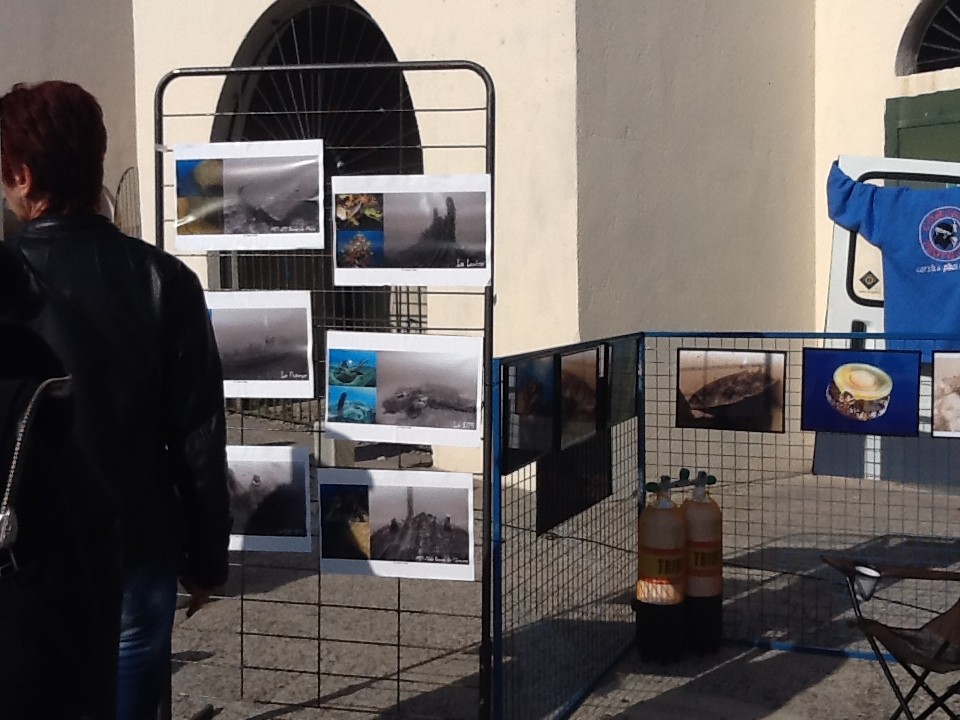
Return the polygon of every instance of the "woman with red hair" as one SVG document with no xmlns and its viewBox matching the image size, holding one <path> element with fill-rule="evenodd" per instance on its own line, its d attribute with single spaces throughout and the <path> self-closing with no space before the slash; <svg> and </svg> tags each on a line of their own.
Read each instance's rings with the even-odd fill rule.
<svg viewBox="0 0 960 720">
<path fill-rule="evenodd" d="M 23 225 L 8 242 L 22 253 L 43 295 L 43 307 L 32 325 L 57 354 L 73 379 L 75 403 L 74 431 L 86 456 L 105 479 L 119 506 L 123 556 L 123 608 L 120 631 L 117 717 L 124 720 L 154 718 L 169 673 L 170 643 L 178 579 L 193 596 L 194 610 L 226 579 L 230 522 L 226 478 L 224 408 L 220 361 L 200 284 L 195 274 L 176 258 L 119 231 L 107 218 L 98 215 L 107 138 L 100 106 L 92 95 L 76 84 L 53 81 L 30 86 L 18 85 L 0 99 L 0 176 L 6 200 Z"/>
</svg>

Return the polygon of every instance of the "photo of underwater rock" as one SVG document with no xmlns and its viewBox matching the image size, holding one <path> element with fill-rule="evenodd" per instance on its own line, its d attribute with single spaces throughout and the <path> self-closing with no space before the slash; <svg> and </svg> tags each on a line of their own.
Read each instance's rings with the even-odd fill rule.
<svg viewBox="0 0 960 720">
<path fill-rule="evenodd" d="M 228 234 L 263 235 L 277 233 L 317 233 L 320 229 L 320 210 L 319 157 L 294 157 L 227 158 L 223 160 L 223 186 L 224 206 L 223 233 Z"/>
<path fill-rule="evenodd" d="M 469 564 L 470 544 L 468 490 L 457 488 L 374 486 L 370 490 L 370 558 L 376 560 L 430 563 Z"/>
<path fill-rule="evenodd" d="M 385 266 L 392 268 L 481 268 L 486 266 L 486 192 L 408 192 L 384 194 Z"/>
</svg>

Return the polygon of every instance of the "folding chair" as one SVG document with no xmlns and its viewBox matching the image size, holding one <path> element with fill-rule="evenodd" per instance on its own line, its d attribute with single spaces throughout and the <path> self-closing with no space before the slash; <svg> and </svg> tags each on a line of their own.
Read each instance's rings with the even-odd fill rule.
<svg viewBox="0 0 960 720">
<path fill-rule="evenodd" d="M 861 601 L 869 600 L 878 581 L 907 579 L 960 581 L 960 572 L 945 571 L 909 565 L 871 563 L 868 567 L 877 572 L 878 577 L 866 578 L 856 569 L 863 566 L 853 560 L 835 555 L 821 555 L 822 561 L 845 575 L 848 593 L 856 616 L 857 624 L 875 653 L 884 674 L 900 704 L 889 720 L 897 720 L 902 713 L 909 720 L 923 720 L 939 709 L 955 720 L 960 720 L 960 716 L 944 703 L 960 689 L 960 678 L 939 694 L 926 683 L 931 673 L 947 674 L 960 671 L 960 600 L 945 611 L 918 628 L 894 627 L 866 617 L 862 612 Z M 913 686 L 905 694 L 892 673 L 882 646 L 903 667 L 913 680 Z M 911 709 L 910 704 L 922 689 L 931 704 L 916 715 Z"/>
</svg>

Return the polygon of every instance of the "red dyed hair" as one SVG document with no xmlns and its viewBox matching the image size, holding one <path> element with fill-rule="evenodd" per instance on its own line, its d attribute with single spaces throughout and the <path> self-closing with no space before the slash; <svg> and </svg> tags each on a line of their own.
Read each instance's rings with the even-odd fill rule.
<svg viewBox="0 0 960 720">
<path fill-rule="evenodd" d="M 99 206 L 104 172 L 103 165 L 107 141 L 102 110 L 96 98 L 77 84 L 59 81 L 48 81 L 33 85 L 17 84 L 0 99 L 0 175 L 6 185 L 13 185 L 15 173 L 24 165 L 30 168 L 34 182 L 33 199 L 47 199 L 47 214 L 63 214 L 85 210 L 96 210 Z"/>
</svg>

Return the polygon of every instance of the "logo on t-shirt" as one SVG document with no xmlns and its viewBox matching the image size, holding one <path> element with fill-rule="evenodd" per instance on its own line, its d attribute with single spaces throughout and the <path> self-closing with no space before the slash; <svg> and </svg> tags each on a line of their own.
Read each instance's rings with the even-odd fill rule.
<svg viewBox="0 0 960 720">
<path fill-rule="evenodd" d="M 929 212 L 920 223 L 919 232 L 919 242 L 925 254 L 932 259 L 942 262 L 948 262 L 960 259 L 960 208 L 950 206 L 937 208 Z"/>
</svg>

